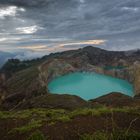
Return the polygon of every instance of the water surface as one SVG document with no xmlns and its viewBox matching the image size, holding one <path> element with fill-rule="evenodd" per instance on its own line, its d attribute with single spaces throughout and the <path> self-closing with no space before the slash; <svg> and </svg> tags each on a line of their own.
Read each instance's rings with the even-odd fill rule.
<svg viewBox="0 0 140 140">
<path fill-rule="evenodd" d="M 77 73 L 73 73 L 62 76 L 57 78 L 53 80 L 49 83 L 48 87 L 51 93 L 63 94 L 67 94 L 76 95 L 82 97 L 82 98 L 87 100 L 96 98 L 103 95 L 107 94 L 111 92 L 120 92 L 130 96 L 133 96 L 133 86 L 128 82 L 127 81 L 116 78 L 113 78 L 113 77 L 95 73 L 81 72 L 75 72 Z"/>
</svg>

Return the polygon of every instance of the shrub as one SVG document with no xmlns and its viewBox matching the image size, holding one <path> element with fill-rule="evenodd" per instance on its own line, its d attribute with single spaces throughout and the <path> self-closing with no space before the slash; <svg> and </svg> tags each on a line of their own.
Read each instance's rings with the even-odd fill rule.
<svg viewBox="0 0 140 140">
<path fill-rule="evenodd" d="M 99 132 L 94 133 L 93 135 L 87 134 L 83 134 L 85 135 L 80 136 L 80 140 L 108 140 L 108 138 L 107 134 Z"/>
<path fill-rule="evenodd" d="M 37 130 L 39 131 L 34 132 L 27 140 L 46 140 L 45 136 L 44 135 L 41 131 Z"/>
<path fill-rule="evenodd" d="M 80 140 L 140 140 L 140 134 L 136 132 L 125 133 L 125 131 L 120 131 L 122 132 L 116 131 L 112 133 L 97 132 L 96 132 L 93 134 L 85 134 L 80 136 Z"/>
<path fill-rule="evenodd" d="M 42 121 L 37 120 L 39 121 L 32 120 L 34 121 L 32 121 L 26 125 L 12 129 L 9 133 L 17 133 L 17 132 L 21 134 L 24 133 L 28 132 L 34 129 L 38 128 L 42 126 Z"/>
</svg>

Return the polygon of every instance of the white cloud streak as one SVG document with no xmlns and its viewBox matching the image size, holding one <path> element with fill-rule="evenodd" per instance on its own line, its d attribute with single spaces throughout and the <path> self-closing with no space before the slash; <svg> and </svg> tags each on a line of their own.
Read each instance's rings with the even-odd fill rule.
<svg viewBox="0 0 140 140">
<path fill-rule="evenodd" d="M 53 46 L 49 47 L 46 45 L 38 45 L 24 46 L 20 46 L 17 48 L 28 50 L 35 51 L 39 51 L 45 53 L 43 52 L 50 53 L 55 52 L 59 52 L 68 50 L 80 48 L 82 45 L 100 45 L 105 43 L 107 41 L 105 40 L 88 40 L 84 41 L 75 41 L 67 43 L 58 43 L 56 46 L 56 44 Z"/>
<path fill-rule="evenodd" d="M 138 7 L 122 7 L 122 10 L 129 11 L 137 12 L 139 9 Z"/>
<path fill-rule="evenodd" d="M 14 41 L 18 41 L 22 39 L 19 37 L 2 37 L 4 38 L 0 38 L 0 42 L 3 43 L 8 42 L 9 43 Z"/>
<path fill-rule="evenodd" d="M 32 25 L 34 26 L 22 27 L 20 27 L 16 28 L 16 31 L 21 34 L 31 34 L 36 33 L 39 29 L 43 29 L 42 28 L 36 25 Z"/>
<path fill-rule="evenodd" d="M 25 12 L 25 9 L 24 8 L 20 8 L 15 6 L 6 6 L 8 7 L 1 8 L 0 11 L 0 19 L 4 19 L 6 17 L 15 17 L 19 11 L 21 12 Z"/>
</svg>

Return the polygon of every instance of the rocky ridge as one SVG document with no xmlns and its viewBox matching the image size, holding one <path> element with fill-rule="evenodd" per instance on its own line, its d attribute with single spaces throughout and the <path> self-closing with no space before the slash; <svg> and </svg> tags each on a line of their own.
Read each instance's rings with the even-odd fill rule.
<svg viewBox="0 0 140 140">
<path fill-rule="evenodd" d="M 135 97 L 140 95 L 140 51 L 116 52 L 112 51 L 108 51 L 101 49 L 89 46 L 82 49 L 75 50 L 58 53 L 43 57 L 39 62 L 34 63 L 34 65 L 27 68 L 19 71 L 15 73 L 8 79 L 4 80 L 4 86 L 3 90 L 1 87 L 1 101 L 2 107 L 7 108 L 17 108 L 25 104 L 27 105 L 27 101 L 28 103 L 28 107 L 30 103 L 32 105 L 31 100 L 36 100 L 39 96 L 43 96 L 46 97 L 49 93 L 47 86 L 50 81 L 55 78 L 62 75 L 73 72 L 80 71 L 96 72 L 101 74 L 105 74 L 119 78 L 121 78 L 127 80 L 133 84 L 134 86 L 134 93 Z M 70 102 L 73 102 L 74 98 L 77 98 L 76 101 L 79 102 L 78 97 L 74 97 L 73 99 L 72 97 Z"/>
</svg>

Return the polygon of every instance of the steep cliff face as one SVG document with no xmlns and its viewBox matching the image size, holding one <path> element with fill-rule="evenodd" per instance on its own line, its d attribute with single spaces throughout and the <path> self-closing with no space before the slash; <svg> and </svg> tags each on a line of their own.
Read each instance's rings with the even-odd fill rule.
<svg viewBox="0 0 140 140">
<path fill-rule="evenodd" d="M 70 53 L 66 56 L 63 55 L 54 59 L 52 59 L 48 62 L 43 63 L 40 67 L 40 75 L 41 79 L 40 80 L 44 83 L 42 84 L 47 85 L 53 78 L 69 73 L 77 71 L 81 71 L 96 72 L 102 74 L 104 74 L 119 78 L 126 80 L 127 80 L 134 85 L 134 89 L 135 91 L 134 95 L 138 96 L 139 94 L 140 96 L 140 85 L 139 87 L 140 79 L 140 67 L 139 58 L 140 57 L 135 54 L 131 54 L 131 55 L 125 52 L 110 52 L 91 47 L 87 47 L 71 53 Z M 111 68 L 106 68 L 106 67 L 110 67 Z"/>
<path fill-rule="evenodd" d="M 133 82 L 135 93 L 136 96 L 140 96 L 140 64 L 135 64 L 133 68 Z"/>
<path fill-rule="evenodd" d="M 47 86 L 48 82 L 54 78 L 68 73 L 73 72 L 76 70 L 73 66 L 66 61 L 62 59 L 53 59 L 53 60 L 45 62 L 40 66 L 39 67 L 40 72 L 39 77 L 40 77 L 40 81 L 42 84 L 42 86 Z"/>
<path fill-rule="evenodd" d="M 0 105 L 5 98 L 6 92 L 5 86 L 6 80 L 6 79 L 4 74 L 2 74 L 4 73 L 0 74 Z"/>
<path fill-rule="evenodd" d="M 118 70 L 116 70 L 104 71 L 104 74 L 112 75 L 111 76 L 120 78 L 128 81 L 133 84 L 134 90 L 134 96 L 140 96 L 140 63 L 135 61 L 133 64 L 124 69 Z"/>
</svg>

